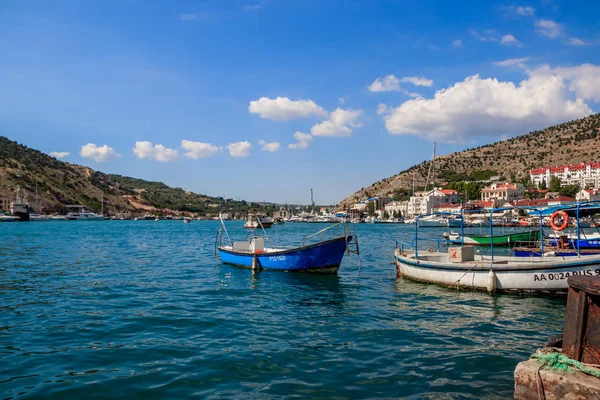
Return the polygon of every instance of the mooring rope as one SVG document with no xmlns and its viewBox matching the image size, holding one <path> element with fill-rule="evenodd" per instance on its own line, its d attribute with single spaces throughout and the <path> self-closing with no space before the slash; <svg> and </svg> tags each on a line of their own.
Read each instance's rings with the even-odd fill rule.
<svg viewBox="0 0 600 400">
<path fill-rule="evenodd" d="M 565 372 L 574 372 L 574 368 L 588 375 L 600 378 L 600 365 L 590 364 L 586 364 L 572 359 L 561 353 L 552 351 L 551 353 L 537 353 L 532 355 L 531 358 L 537 359 L 542 365 L 544 368 L 558 370 Z"/>
</svg>

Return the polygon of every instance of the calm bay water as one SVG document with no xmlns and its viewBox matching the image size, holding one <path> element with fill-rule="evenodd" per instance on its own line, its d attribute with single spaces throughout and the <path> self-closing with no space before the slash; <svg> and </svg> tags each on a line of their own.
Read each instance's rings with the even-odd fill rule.
<svg viewBox="0 0 600 400">
<path fill-rule="evenodd" d="M 236 398 L 469 398 L 512 397 L 514 367 L 562 329 L 566 299 L 462 292 L 396 279 L 392 253 L 395 239 L 410 239 L 414 228 L 401 225 L 358 225 L 362 263 L 359 277 L 355 255 L 346 256 L 337 277 L 270 272 L 253 275 L 251 271 L 224 265 L 214 258 L 214 238 L 219 222 L 198 220 L 186 225 L 179 221 L 106 221 L 102 222 L 43 222 L 0 224 L 0 398 Z M 287 224 L 269 230 L 273 243 L 294 244 L 323 224 Z M 245 234 L 241 222 L 230 222 L 230 235 L 240 238 Z"/>
</svg>

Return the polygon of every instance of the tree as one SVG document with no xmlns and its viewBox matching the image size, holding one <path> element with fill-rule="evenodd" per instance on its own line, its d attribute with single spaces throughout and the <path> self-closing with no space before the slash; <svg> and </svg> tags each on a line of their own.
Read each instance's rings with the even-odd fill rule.
<svg viewBox="0 0 600 400">
<path fill-rule="evenodd" d="M 561 183 L 559 178 L 555 176 L 552 176 L 550 182 L 550 191 L 553 192 L 559 192 L 561 187 Z"/>
<path fill-rule="evenodd" d="M 577 194 L 580 190 L 580 187 L 577 185 L 568 185 L 561 187 L 559 190 L 559 194 L 562 196 L 566 196 L 570 197 L 575 198 Z"/>
<path fill-rule="evenodd" d="M 387 220 L 390 217 L 387 211 L 388 210 L 384 211 L 383 215 L 383 219 Z"/>
<path fill-rule="evenodd" d="M 369 201 L 367 205 L 367 211 L 369 216 L 374 216 L 375 214 L 375 202 L 373 201 Z"/>
<path fill-rule="evenodd" d="M 538 188 L 541 190 L 546 190 L 547 188 L 546 183 L 547 182 L 543 181 L 538 185 Z"/>
</svg>

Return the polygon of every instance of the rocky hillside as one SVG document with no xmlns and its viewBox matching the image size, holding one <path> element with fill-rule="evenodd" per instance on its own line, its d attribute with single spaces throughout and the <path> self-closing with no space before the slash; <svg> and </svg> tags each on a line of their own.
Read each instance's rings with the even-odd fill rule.
<svg viewBox="0 0 600 400">
<path fill-rule="evenodd" d="M 600 160 L 600 114 L 595 114 L 585 118 L 568 122 L 506 140 L 463 151 L 436 157 L 435 162 L 435 183 L 439 184 L 454 176 L 471 175 L 489 171 L 510 180 L 522 180 L 527 178 L 531 169 L 536 167 L 594 161 Z M 431 161 L 427 161 L 400 172 L 392 177 L 383 179 L 366 188 L 362 188 L 345 199 L 339 204 L 340 208 L 346 208 L 357 200 L 370 196 L 383 195 L 397 191 L 407 190 L 411 188 L 414 175 L 416 186 L 424 186 Z"/>
<path fill-rule="evenodd" d="M 179 188 L 172 188 L 160 182 L 152 182 L 116 175 L 105 174 L 87 167 L 64 162 L 0 136 L 0 197 L 14 199 L 18 184 L 27 200 L 36 209 L 41 209 L 47 212 L 60 212 L 66 204 L 81 204 L 94 211 L 100 211 L 102 198 L 104 199 L 104 209 L 109 213 L 129 212 L 140 213 L 151 211 L 169 212 L 174 211 L 205 212 L 214 212 L 220 209 L 235 211 L 242 211 L 248 207 L 245 201 L 239 202 L 195 194 Z"/>
</svg>

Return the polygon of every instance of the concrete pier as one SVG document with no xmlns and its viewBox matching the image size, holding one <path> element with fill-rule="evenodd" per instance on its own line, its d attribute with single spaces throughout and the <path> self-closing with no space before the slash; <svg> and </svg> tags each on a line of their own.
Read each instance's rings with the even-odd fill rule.
<svg viewBox="0 0 600 400">
<path fill-rule="evenodd" d="M 554 370 L 540 369 L 541 363 L 537 360 L 531 359 L 518 364 L 514 374 L 515 382 L 515 389 L 514 398 L 518 400 L 537 400 L 541 399 L 552 400 L 587 400 L 600 399 L 600 379 L 594 377 L 580 372 L 570 372 L 566 373 Z"/>
<path fill-rule="evenodd" d="M 514 398 L 522 400 L 547 399 L 596 399 L 600 400 L 600 352 L 600 277 L 581 276 L 577 275 L 568 278 L 569 289 L 563 339 L 559 339 L 558 344 L 549 344 L 549 346 L 559 346 L 563 348 L 544 348 L 538 351 L 531 359 L 518 364 L 514 374 L 515 382 L 515 391 Z"/>
</svg>

